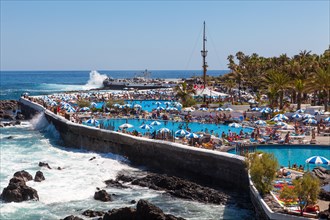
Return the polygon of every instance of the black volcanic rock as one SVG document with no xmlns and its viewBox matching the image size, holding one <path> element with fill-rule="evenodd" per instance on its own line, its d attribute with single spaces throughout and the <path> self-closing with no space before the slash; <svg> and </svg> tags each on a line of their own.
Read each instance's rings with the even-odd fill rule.
<svg viewBox="0 0 330 220">
<path fill-rule="evenodd" d="M 76 216 L 71 215 L 66 217 L 62 220 L 85 220 L 81 218 Z"/>
<path fill-rule="evenodd" d="M 82 215 L 89 217 L 95 217 L 102 216 L 106 213 L 102 211 L 100 211 L 87 210 L 83 212 Z"/>
<path fill-rule="evenodd" d="M 129 220 L 184 220 L 183 218 L 165 214 L 163 212 L 161 209 L 145 200 L 139 200 L 136 209 L 130 207 L 126 207 L 118 209 L 114 209 L 110 211 L 103 216 L 103 220 L 124 220 L 122 219 Z"/>
<path fill-rule="evenodd" d="M 28 186 L 26 186 L 24 179 L 20 177 L 19 177 L 14 176 L 10 181 L 7 187 L 3 189 L 3 191 L 1 195 L 1 199 L 6 202 L 20 202 L 28 200 L 39 200 L 39 198 L 36 190 Z"/>
<path fill-rule="evenodd" d="M 121 184 L 118 180 L 114 180 L 110 179 L 103 182 L 105 182 L 107 186 L 107 187 L 122 188 L 130 188 L 126 186 Z"/>
<path fill-rule="evenodd" d="M 44 180 L 45 180 L 45 178 L 42 172 L 41 171 L 37 171 L 35 175 L 34 180 L 36 182 L 40 182 Z"/>
<path fill-rule="evenodd" d="M 48 163 L 43 162 L 39 162 L 38 166 L 39 164 L 39 167 L 47 167 L 48 169 L 52 169 L 49 165 Z"/>
<path fill-rule="evenodd" d="M 125 208 L 115 209 L 114 209 L 110 211 L 103 216 L 103 220 L 123 220 L 121 219 L 130 220 L 136 220 L 136 209 L 128 207 L 123 207 Z"/>
<path fill-rule="evenodd" d="M 95 191 L 94 198 L 95 200 L 99 200 L 104 202 L 111 201 L 111 197 L 105 190 L 101 190 L 96 192 Z"/>
<path fill-rule="evenodd" d="M 164 190 L 173 196 L 180 198 L 202 202 L 208 203 L 221 204 L 226 204 L 229 197 L 225 194 L 213 189 L 199 185 L 195 183 L 177 177 L 158 174 L 150 174 L 144 177 L 135 179 L 130 183 L 132 184 L 150 188 L 156 190 Z M 127 177 L 121 174 L 119 177 L 120 181 L 133 179 L 131 177 Z"/>
<path fill-rule="evenodd" d="M 12 176 L 17 177 L 22 179 L 26 182 L 32 180 L 33 180 L 33 179 L 32 175 L 27 172 L 28 171 L 23 170 L 21 171 L 19 171 L 13 174 L 15 175 Z"/>
</svg>

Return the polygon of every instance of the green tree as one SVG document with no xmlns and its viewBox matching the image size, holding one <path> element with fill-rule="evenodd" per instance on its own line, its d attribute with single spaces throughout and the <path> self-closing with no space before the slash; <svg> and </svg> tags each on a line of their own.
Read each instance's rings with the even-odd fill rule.
<svg viewBox="0 0 330 220">
<path fill-rule="evenodd" d="M 77 106 L 78 104 L 79 108 L 88 107 L 90 107 L 90 101 L 86 100 L 80 100 L 78 101 L 77 102 Z"/>
<path fill-rule="evenodd" d="M 288 87 L 290 80 L 289 75 L 283 72 L 279 72 L 275 70 L 270 70 L 270 72 L 269 70 L 264 78 L 264 82 L 265 80 L 266 84 L 271 85 L 276 89 L 278 90 L 279 94 L 279 99 L 280 104 L 279 108 L 282 109 L 283 107 L 283 102 L 284 92 Z"/>
<path fill-rule="evenodd" d="M 326 112 L 328 109 L 328 104 L 329 100 L 328 99 L 330 88 L 330 64 L 326 69 L 320 68 L 318 68 L 314 74 L 310 77 L 308 88 L 310 90 L 317 88 L 323 98 L 324 107 Z"/>
<path fill-rule="evenodd" d="M 311 173 L 306 173 L 302 178 L 296 179 L 292 181 L 293 183 L 294 188 L 290 188 L 286 186 L 284 186 L 280 194 L 280 198 L 282 199 L 289 200 L 298 200 L 299 205 L 300 209 L 301 215 L 303 215 L 303 211 L 308 205 L 316 203 L 318 195 L 320 191 L 320 183 L 318 178 L 313 176 Z"/>
<path fill-rule="evenodd" d="M 248 165 L 251 177 L 251 179 L 259 192 L 262 195 L 269 193 L 272 188 L 272 181 L 275 179 L 276 175 L 276 170 L 278 166 L 278 164 L 277 160 L 274 155 L 275 154 L 265 153 L 263 152 L 262 154 L 254 153 L 255 154 L 250 154 L 248 158 Z"/>
<path fill-rule="evenodd" d="M 189 85 L 185 82 L 178 84 L 174 89 L 175 93 L 176 91 L 176 95 L 180 100 L 181 98 L 182 103 L 184 107 L 188 106 L 188 103 L 191 103 L 192 95 L 195 94 L 196 94 L 196 90 L 193 89 L 192 86 Z"/>
</svg>

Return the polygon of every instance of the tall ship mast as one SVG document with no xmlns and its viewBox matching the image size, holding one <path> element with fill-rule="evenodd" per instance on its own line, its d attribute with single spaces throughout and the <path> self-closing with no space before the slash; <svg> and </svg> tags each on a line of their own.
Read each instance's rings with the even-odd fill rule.
<svg viewBox="0 0 330 220">
<path fill-rule="evenodd" d="M 207 65 L 206 58 L 208 50 L 207 52 L 206 47 L 206 40 L 207 42 L 205 31 L 205 22 L 204 20 L 203 27 L 203 51 L 202 49 L 201 54 L 203 58 L 203 75 L 204 89 L 205 89 L 207 84 L 206 79 Z"/>
</svg>

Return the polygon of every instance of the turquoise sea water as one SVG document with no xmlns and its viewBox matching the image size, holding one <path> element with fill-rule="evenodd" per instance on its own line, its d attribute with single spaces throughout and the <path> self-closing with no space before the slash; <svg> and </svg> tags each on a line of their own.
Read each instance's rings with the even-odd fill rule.
<svg viewBox="0 0 330 220">
<path fill-rule="evenodd" d="M 204 204 L 171 197 L 163 193 L 141 187 L 134 187 L 130 189 L 105 188 L 111 194 L 116 194 L 113 201 L 109 203 L 98 202 L 92 198 L 97 187 L 105 187 L 104 180 L 115 178 L 118 172 L 146 172 L 141 168 L 132 167 L 129 161 L 117 155 L 111 154 L 100 154 L 63 147 L 58 133 L 53 126 L 48 124 L 43 116 L 39 115 L 32 120 L 24 123 L 20 126 L 0 128 L 0 192 L 7 186 L 10 179 L 15 172 L 21 170 L 26 170 L 34 176 L 36 171 L 40 170 L 44 173 L 46 180 L 39 183 L 31 181 L 26 183 L 37 190 L 41 200 L 18 203 L 4 203 L 0 201 L 0 219 L 17 220 L 35 220 L 39 219 L 52 220 L 59 219 L 72 214 L 79 215 L 86 209 L 103 210 L 131 206 L 130 200 L 146 199 L 163 209 L 165 213 L 169 213 L 189 219 L 254 219 L 254 211 L 239 206 L 235 203 L 225 206 Z M 20 94 L 27 91 L 35 95 L 48 94 L 54 92 L 81 89 L 88 89 L 92 87 L 98 87 L 103 71 L 99 75 L 91 74 L 87 71 L 70 71 L 54 72 L 48 71 L 46 72 L 1 72 L 1 99 L 18 99 Z M 52 168 L 62 167 L 62 170 L 41 168 L 37 165 L 40 161 L 49 163 Z M 241 199 L 241 195 L 231 194 L 235 201 Z M 168 73 L 174 73 L 176 77 L 185 77 L 174 71 Z M 122 76 L 123 71 L 119 72 L 118 76 Z M 90 162 L 91 157 L 97 157 Z M 166 75 L 172 78 L 171 74 Z M 115 72 L 111 72 L 113 77 Z M 159 76 L 163 75 L 163 71 Z"/>
</svg>

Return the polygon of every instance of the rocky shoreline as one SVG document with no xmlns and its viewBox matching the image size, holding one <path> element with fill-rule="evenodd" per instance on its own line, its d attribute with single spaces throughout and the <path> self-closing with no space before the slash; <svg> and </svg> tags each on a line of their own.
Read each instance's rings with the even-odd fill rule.
<svg viewBox="0 0 330 220">
<path fill-rule="evenodd" d="M 20 111 L 20 105 L 18 101 L 14 100 L 0 100 L 0 127 L 13 126 L 18 125 L 22 122 L 20 121 L 25 119 L 23 115 Z"/>
</svg>

